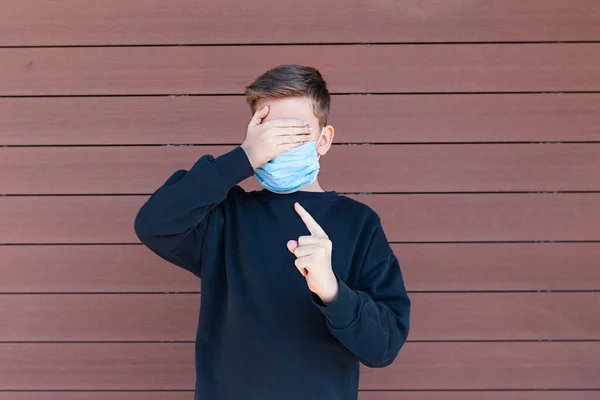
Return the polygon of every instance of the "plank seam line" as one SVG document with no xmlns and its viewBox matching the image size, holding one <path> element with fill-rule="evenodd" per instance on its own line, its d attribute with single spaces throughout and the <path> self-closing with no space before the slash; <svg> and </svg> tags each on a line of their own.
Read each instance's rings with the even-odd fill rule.
<svg viewBox="0 0 600 400">
<path fill-rule="evenodd" d="M 484 95 L 542 94 L 599 94 L 599 90 L 580 91 L 558 90 L 550 91 L 495 91 L 479 92 L 475 91 L 465 92 L 330 92 L 330 95 L 337 96 L 355 96 L 362 95 L 366 96 L 379 95 L 385 96 L 390 95 Z M 112 93 L 114 94 L 68 94 L 50 95 L 46 94 L 32 95 L 0 95 L 0 99 L 7 98 L 75 98 L 129 97 L 219 97 L 244 96 L 244 93 L 184 93 L 186 94 L 170 93 L 163 94 L 157 93 L 123 94 Z"/>
<path fill-rule="evenodd" d="M 484 339 L 478 340 L 474 339 L 452 340 L 414 340 L 408 339 L 406 343 L 551 343 L 555 342 L 564 343 L 599 343 L 600 339 Z M 92 340 L 88 341 L 62 341 L 59 340 L 55 341 L 0 341 L 0 345 L 5 344 L 192 344 L 196 341 L 176 340 L 158 340 L 138 341 L 134 340 L 126 341 L 109 341 L 97 341 Z"/>
<path fill-rule="evenodd" d="M 526 40 L 522 41 L 413 41 L 377 41 L 373 42 L 367 41 L 341 42 L 288 42 L 254 43 L 250 42 L 244 43 L 233 43 L 229 42 L 213 43 L 177 43 L 117 44 L 94 44 L 50 45 L 0 45 L 0 49 L 20 49 L 43 48 L 121 48 L 144 47 L 264 47 L 291 46 L 295 47 L 306 46 L 316 47 L 333 46 L 402 46 L 453 45 L 488 45 L 492 44 L 507 45 L 552 44 L 595 44 L 600 43 L 598 40 L 561 40 L 529 41 Z"/>
<path fill-rule="evenodd" d="M 4 148 L 101 148 L 124 147 L 193 147 L 204 148 L 220 146 L 238 146 L 240 143 L 232 142 L 230 143 L 120 143 L 100 144 L 96 143 L 82 144 L 5 144 L 0 146 Z M 511 144 L 599 144 L 600 140 L 568 141 L 533 141 L 481 141 L 475 142 L 471 141 L 459 142 L 461 141 L 449 142 L 352 142 L 339 142 L 333 143 L 333 147 L 358 146 L 410 146 L 433 145 L 477 145 L 498 144 L 498 145 Z"/>
<path fill-rule="evenodd" d="M 518 240 L 514 241 L 413 241 L 409 242 L 405 241 L 390 241 L 389 244 L 404 244 L 408 245 L 421 244 L 530 244 L 573 243 L 600 243 L 600 240 L 528 240 Z M 52 243 L 37 242 L 21 243 L 9 243 L 0 243 L 0 246 L 141 246 L 142 242 L 87 242 L 61 242 Z"/>
<path fill-rule="evenodd" d="M 521 289 L 513 290 L 509 289 L 505 290 L 484 290 L 406 290 L 410 294 L 539 294 L 562 293 L 599 293 L 600 289 Z M 0 296 L 5 295 L 9 296 L 52 295 L 196 295 L 202 293 L 199 291 L 141 291 L 137 292 L 125 291 L 81 292 L 76 292 L 72 291 L 66 292 L 46 292 L 40 291 L 38 292 L 0 292 Z"/>
<path fill-rule="evenodd" d="M 364 196 L 379 195 L 391 195 L 395 196 L 408 195 L 483 195 L 491 194 L 492 195 L 505 194 L 509 195 L 514 194 L 599 194 L 600 190 L 563 190 L 555 191 L 534 190 L 530 191 L 459 191 L 437 192 L 348 192 L 336 192 L 341 195 L 360 195 Z M 21 193 L 8 193 L 6 194 L 0 194 L 0 197 L 122 197 L 145 196 L 149 196 L 153 193 L 120 193 L 116 194 L 112 193 L 37 193 L 33 194 Z"/>
<path fill-rule="evenodd" d="M 492 389 L 494 388 L 482 389 L 473 389 L 465 388 L 463 389 L 359 389 L 359 392 L 535 392 L 539 391 L 548 392 L 554 391 L 559 392 L 600 391 L 600 388 L 523 388 L 514 389 L 506 388 Z M 43 393 L 48 392 L 72 392 L 76 393 L 83 392 L 114 392 L 118 393 L 125 392 L 156 392 L 160 393 L 175 392 L 192 392 L 195 390 L 177 389 L 0 389 L 0 392 L 39 392 Z"/>
</svg>

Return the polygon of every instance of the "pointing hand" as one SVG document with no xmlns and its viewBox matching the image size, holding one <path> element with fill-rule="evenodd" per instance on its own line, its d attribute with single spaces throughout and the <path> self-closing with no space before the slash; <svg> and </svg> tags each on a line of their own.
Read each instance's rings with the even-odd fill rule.
<svg viewBox="0 0 600 400">
<path fill-rule="evenodd" d="M 337 279 L 332 269 L 331 259 L 332 249 L 332 243 L 327 235 L 321 227 L 314 219 L 299 203 L 295 203 L 294 207 L 310 232 L 310 236 L 300 236 L 297 241 L 293 240 L 288 241 L 287 246 L 289 250 L 297 257 L 295 264 L 297 268 L 303 275 L 306 279 L 309 288 L 313 293 L 317 294 L 324 303 L 332 302 L 337 297 L 338 289 Z"/>
</svg>

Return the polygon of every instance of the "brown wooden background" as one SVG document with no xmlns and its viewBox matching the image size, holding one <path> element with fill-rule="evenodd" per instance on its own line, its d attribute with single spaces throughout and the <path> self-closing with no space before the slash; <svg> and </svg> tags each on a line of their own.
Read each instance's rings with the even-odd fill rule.
<svg viewBox="0 0 600 400">
<path fill-rule="evenodd" d="M 0 400 L 140 399 L 191 400 L 194 380 L 193 345 L 199 302 L 199 283 L 194 276 L 161 260 L 140 245 L 133 231 L 134 214 L 151 193 L 176 169 L 187 168 L 203 153 L 221 154 L 242 141 L 250 114 L 242 95 L 243 87 L 265 70 L 281 63 L 297 63 L 319 67 L 333 92 L 331 122 L 335 127 L 337 144 L 323 160 L 322 182 L 326 188 L 348 193 L 377 209 L 402 266 L 414 306 L 411 335 L 395 364 L 385 369 L 362 369 L 360 400 L 541 399 L 600 399 L 600 3 L 596 0 L 419 0 L 258 2 L 174 0 L 0 1 L 0 312 Z M 243 185 L 249 189 L 258 187 L 253 178 Z"/>
</svg>

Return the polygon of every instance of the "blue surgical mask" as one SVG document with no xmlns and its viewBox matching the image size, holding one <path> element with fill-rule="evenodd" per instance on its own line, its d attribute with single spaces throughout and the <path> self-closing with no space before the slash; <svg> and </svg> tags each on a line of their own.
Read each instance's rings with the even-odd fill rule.
<svg viewBox="0 0 600 400">
<path fill-rule="evenodd" d="M 269 191 L 280 194 L 287 194 L 295 192 L 314 182 L 320 170 L 319 156 L 316 151 L 316 147 L 320 140 L 323 134 L 323 128 L 317 141 L 312 141 L 288 151 L 280 154 L 271 160 L 255 170 L 255 175 L 260 184 Z"/>
</svg>

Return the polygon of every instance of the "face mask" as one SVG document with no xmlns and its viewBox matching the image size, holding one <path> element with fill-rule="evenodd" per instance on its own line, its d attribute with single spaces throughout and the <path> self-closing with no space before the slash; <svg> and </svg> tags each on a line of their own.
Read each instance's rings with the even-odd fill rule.
<svg viewBox="0 0 600 400">
<path fill-rule="evenodd" d="M 323 128 L 318 140 L 307 143 L 286 152 L 280 154 L 271 160 L 255 170 L 255 175 L 260 184 L 269 191 L 280 194 L 287 194 L 295 192 L 308 185 L 314 182 L 320 170 L 319 160 L 319 156 L 316 151 L 316 147 L 320 140 L 323 134 Z"/>
</svg>

